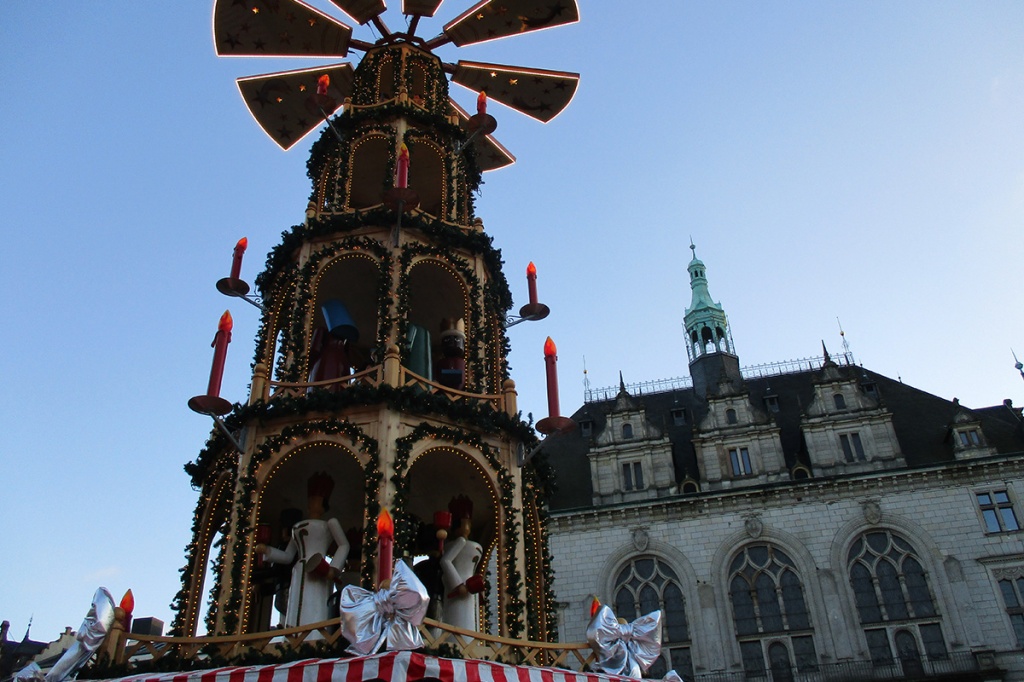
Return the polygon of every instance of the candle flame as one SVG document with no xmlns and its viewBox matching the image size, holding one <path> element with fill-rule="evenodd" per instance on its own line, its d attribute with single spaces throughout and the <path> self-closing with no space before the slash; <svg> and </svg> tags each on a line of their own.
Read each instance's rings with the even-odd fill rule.
<svg viewBox="0 0 1024 682">
<path fill-rule="evenodd" d="M 592 602 L 590 608 L 590 617 L 593 618 L 597 613 L 601 607 L 601 603 L 597 597 L 593 595 Z"/>
<path fill-rule="evenodd" d="M 527 272 L 527 276 L 536 276 L 537 272 L 537 269 L 534 263 L 532 261 L 528 264 L 526 272 Z"/>
<path fill-rule="evenodd" d="M 230 332 L 233 327 L 233 321 L 229 311 L 226 310 L 221 317 L 218 326 L 218 331 Z"/>
<path fill-rule="evenodd" d="M 128 589 L 122 598 L 119 606 L 127 615 L 131 615 L 134 609 L 135 605 L 134 597 L 131 589 Z"/>
<path fill-rule="evenodd" d="M 247 248 L 248 242 L 247 237 L 242 237 L 236 244 L 235 249 L 244 252 Z"/>
<path fill-rule="evenodd" d="M 394 531 L 394 524 L 391 516 L 386 508 L 382 508 L 377 523 L 377 527 L 378 537 L 390 539 L 393 539 Z"/>
<path fill-rule="evenodd" d="M 545 357 L 554 357 L 557 353 L 557 349 L 555 344 L 549 335 L 546 340 L 544 346 L 544 353 Z"/>
<path fill-rule="evenodd" d="M 403 159 L 408 159 L 409 155 L 409 151 L 407 145 L 404 143 L 402 143 L 399 150 L 399 157 Z"/>
</svg>

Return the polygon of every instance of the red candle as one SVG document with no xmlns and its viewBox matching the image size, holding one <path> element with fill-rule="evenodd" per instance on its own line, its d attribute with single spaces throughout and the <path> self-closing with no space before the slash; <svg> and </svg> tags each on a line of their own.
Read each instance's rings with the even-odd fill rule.
<svg viewBox="0 0 1024 682">
<path fill-rule="evenodd" d="M 559 416 L 559 407 L 558 384 L 556 363 L 557 361 L 557 349 L 555 344 L 551 338 L 547 337 L 544 347 L 544 352 L 546 368 L 547 390 L 549 417 L 555 417 Z"/>
<path fill-rule="evenodd" d="M 330 84 L 330 79 L 328 74 L 323 74 L 318 78 L 317 89 L 317 95 L 322 96 L 326 96 L 328 88 Z"/>
<path fill-rule="evenodd" d="M 243 255 L 247 248 L 247 238 L 243 236 L 235 245 L 233 255 L 233 259 L 230 276 L 231 279 L 239 279 Z"/>
<path fill-rule="evenodd" d="M 487 96 L 484 91 L 480 91 L 477 100 L 477 115 L 485 115 L 487 106 Z"/>
<path fill-rule="evenodd" d="M 538 299 L 536 282 L 537 276 L 537 270 L 532 260 L 527 267 L 527 275 L 529 294 L 529 305 L 537 305 Z"/>
<path fill-rule="evenodd" d="M 378 589 L 382 588 L 383 583 L 390 580 L 392 573 L 394 526 L 392 519 L 386 508 L 382 508 L 377 524 L 378 540 Z"/>
<path fill-rule="evenodd" d="M 209 381 L 207 395 L 217 397 L 219 394 L 228 345 L 231 339 L 231 333 L 233 322 L 229 311 L 225 311 L 221 317 L 218 326 L 218 330 L 211 345 L 215 350 Z"/>
<path fill-rule="evenodd" d="M 408 185 L 409 159 L 409 152 L 407 146 L 403 143 L 400 148 L 397 164 L 397 179 L 396 186 L 400 188 L 406 188 Z"/>
</svg>

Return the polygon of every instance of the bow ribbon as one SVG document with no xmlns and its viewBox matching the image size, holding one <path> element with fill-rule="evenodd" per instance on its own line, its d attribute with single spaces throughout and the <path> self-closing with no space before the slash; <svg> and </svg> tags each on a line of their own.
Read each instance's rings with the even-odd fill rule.
<svg viewBox="0 0 1024 682">
<path fill-rule="evenodd" d="M 661 649 L 661 611 L 657 610 L 626 624 L 619 623 L 609 606 L 602 606 L 593 617 L 587 631 L 587 639 L 596 656 L 595 667 L 606 674 L 621 675 L 639 679 L 659 656 Z"/>
<path fill-rule="evenodd" d="M 429 602 L 429 597 L 426 589 L 407 564 L 400 560 L 395 565 L 390 587 L 373 592 L 356 586 L 346 586 L 342 591 L 340 604 L 343 635 L 351 643 L 346 652 L 358 655 L 373 655 L 387 642 L 387 650 L 410 650 L 422 647 L 423 642 L 417 626 L 423 621 Z"/>
</svg>

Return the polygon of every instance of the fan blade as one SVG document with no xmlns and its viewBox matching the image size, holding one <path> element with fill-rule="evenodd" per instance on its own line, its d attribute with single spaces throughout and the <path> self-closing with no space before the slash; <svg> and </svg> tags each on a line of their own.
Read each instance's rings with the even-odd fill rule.
<svg viewBox="0 0 1024 682">
<path fill-rule="evenodd" d="M 432 17 L 435 13 L 443 0 L 403 0 L 402 7 L 402 13 L 406 15 L 414 15 Z"/>
<path fill-rule="evenodd" d="M 266 74 L 237 79 L 237 84 L 244 101 L 259 125 L 278 145 L 287 150 L 311 131 L 319 126 L 342 105 L 343 101 L 351 92 L 354 72 L 350 64 L 345 63 L 324 67 Z M 318 80 L 325 74 L 331 78 L 326 95 L 317 95 Z"/>
<path fill-rule="evenodd" d="M 384 0 L 331 0 L 331 2 L 360 24 L 364 24 L 383 13 L 387 9 Z"/>
<path fill-rule="evenodd" d="M 572 23 L 579 21 L 579 12 L 575 0 L 483 0 L 444 26 L 443 33 L 458 46 L 462 46 Z"/>
<path fill-rule="evenodd" d="M 452 81 L 477 92 L 482 91 L 490 98 L 545 123 L 550 121 L 568 106 L 576 91 L 580 74 L 558 71 L 551 71 L 514 66 L 464 61 L 459 60 Z"/>
<path fill-rule="evenodd" d="M 515 157 L 490 134 L 474 138 L 472 145 L 474 154 L 478 167 L 485 172 L 505 167 L 515 163 Z M 461 121 L 464 125 L 469 119 L 469 113 L 457 104 L 454 100 L 449 99 L 449 103 L 457 113 Z"/>
<path fill-rule="evenodd" d="M 345 57 L 353 29 L 299 0 L 215 0 L 213 24 L 216 53 L 220 56 L 260 56 Z"/>
</svg>

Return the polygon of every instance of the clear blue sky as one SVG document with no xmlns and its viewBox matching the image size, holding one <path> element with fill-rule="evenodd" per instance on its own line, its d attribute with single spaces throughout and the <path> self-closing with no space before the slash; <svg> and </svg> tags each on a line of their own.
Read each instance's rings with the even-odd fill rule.
<svg viewBox="0 0 1024 682">
<path fill-rule="evenodd" d="M 547 321 L 514 328 L 512 364 L 523 410 L 544 413 L 542 342 L 549 333 L 558 344 L 564 413 L 581 404 L 583 355 L 594 385 L 681 376 L 687 372 L 680 322 L 690 297 L 685 270 L 691 234 L 707 267 L 712 295 L 727 308 L 742 365 L 818 355 L 822 339 L 838 352 L 838 315 L 858 361 L 882 373 L 974 407 L 1024 400 L 1024 383 L 1012 367 L 1011 346 L 1024 358 L 1020 266 L 1024 253 L 1024 2 L 1010 1 L 802 2 L 656 1 L 639 3 L 583 2 L 581 24 L 490 44 L 441 50 L 441 56 L 579 71 L 582 85 L 570 109 L 546 126 L 493 104 L 500 139 L 520 160 L 514 167 L 487 175 L 478 212 L 502 249 L 519 306 L 526 297 L 525 264 L 537 262 L 541 298 L 554 310 Z M 212 424 L 187 410 L 186 400 L 205 389 L 218 317 L 229 307 L 236 322 L 222 394 L 244 401 L 257 321 L 256 309 L 218 295 L 212 284 L 227 273 L 235 240 L 250 238 L 243 275 L 251 280 L 283 230 L 302 220 L 309 190 L 304 170 L 309 139 L 284 154 L 256 127 L 239 98 L 233 78 L 323 62 L 217 59 L 211 46 L 211 2 L 9 2 L 0 3 L 0 213 L 5 241 L 0 257 L 0 314 L 4 330 L 0 363 L 0 440 L 4 471 L 0 503 L 8 558 L 0 569 L 0 613 L 19 637 L 34 613 L 33 637 L 46 640 L 81 621 L 96 585 L 136 593 L 136 615 L 169 619 L 196 497 L 181 467 L 199 452 Z M 434 34 L 469 3 L 449 0 L 419 33 Z M 469 108 L 474 95 L 454 86 L 455 97 Z M 313 3 L 337 16 L 326 0 Z M 355 37 L 374 39 L 364 26 Z"/>
</svg>

